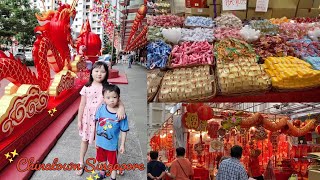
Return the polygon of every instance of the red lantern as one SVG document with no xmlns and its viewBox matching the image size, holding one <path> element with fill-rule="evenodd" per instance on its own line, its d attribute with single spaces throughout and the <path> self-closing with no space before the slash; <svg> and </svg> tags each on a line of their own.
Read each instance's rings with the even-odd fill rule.
<svg viewBox="0 0 320 180">
<path fill-rule="evenodd" d="M 213 111 L 211 107 L 206 105 L 202 105 L 204 106 L 199 107 L 197 111 L 198 116 L 200 120 L 204 120 L 206 121 L 213 118 Z"/>
<path fill-rule="evenodd" d="M 203 103 L 191 103 L 187 105 L 187 111 L 191 113 L 196 113 L 199 107 L 203 106 Z"/>
<path fill-rule="evenodd" d="M 318 134 L 320 134 L 320 125 L 319 125 L 315 128 L 315 132 Z"/>
<path fill-rule="evenodd" d="M 147 6 L 143 5 L 142 4 L 138 10 L 138 13 L 141 15 L 145 15 L 147 11 Z"/>
<path fill-rule="evenodd" d="M 220 127 L 219 123 L 218 123 L 214 121 L 210 121 L 207 126 L 208 134 L 210 138 L 217 138 L 218 134 L 219 127 Z"/>
</svg>

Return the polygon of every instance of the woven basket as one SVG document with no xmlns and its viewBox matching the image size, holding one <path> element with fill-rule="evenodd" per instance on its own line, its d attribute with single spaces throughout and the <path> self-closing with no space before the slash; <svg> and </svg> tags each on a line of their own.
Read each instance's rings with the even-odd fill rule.
<svg viewBox="0 0 320 180">
<path fill-rule="evenodd" d="M 214 76 L 214 72 L 212 66 L 206 65 L 198 65 L 198 66 L 187 68 L 179 68 L 171 70 L 168 70 L 165 74 L 161 83 L 161 86 L 157 96 L 157 101 L 162 102 L 187 102 L 204 101 L 210 99 L 216 95 L 216 82 Z"/>
<path fill-rule="evenodd" d="M 250 59 L 248 62 L 234 63 L 226 63 L 228 64 L 221 63 L 217 63 L 216 75 L 219 89 L 219 94 L 223 95 L 232 96 L 254 94 L 264 93 L 270 90 L 271 86 L 271 80 L 269 76 L 265 72 L 262 66 L 252 62 Z"/>
<path fill-rule="evenodd" d="M 160 71 L 160 69 L 155 69 L 153 70 L 149 70 L 147 74 L 147 98 L 148 102 L 152 102 L 158 91 L 161 84 L 161 83 L 164 73 L 163 71 Z"/>
</svg>

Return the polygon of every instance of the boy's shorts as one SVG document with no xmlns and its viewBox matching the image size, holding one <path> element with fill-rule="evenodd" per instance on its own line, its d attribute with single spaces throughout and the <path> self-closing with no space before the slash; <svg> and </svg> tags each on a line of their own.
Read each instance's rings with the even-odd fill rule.
<svg viewBox="0 0 320 180">
<path fill-rule="evenodd" d="M 113 165 L 117 164 L 117 151 L 112 151 L 106 150 L 100 147 L 97 147 L 96 161 L 97 160 L 99 162 L 104 162 L 108 161 L 110 163 L 108 164 L 113 164 Z"/>
</svg>

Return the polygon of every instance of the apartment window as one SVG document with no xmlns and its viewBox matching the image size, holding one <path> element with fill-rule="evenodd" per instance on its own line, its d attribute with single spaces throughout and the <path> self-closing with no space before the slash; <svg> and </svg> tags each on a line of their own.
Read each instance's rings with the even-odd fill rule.
<svg viewBox="0 0 320 180">
<path fill-rule="evenodd" d="M 94 21 L 91 23 L 96 24 L 96 21 Z"/>
<path fill-rule="evenodd" d="M 86 8 L 87 10 L 90 9 L 90 5 L 86 5 Z"/>
<path fill-rule="evenodd" d="M 97 28 L 97 32 L 100 32 L 100 28 Z"/>
<path fill-rule="evenodd" d="M 97 30 L 95 29 L 97 28 L 92 28 L 93 31 Z"/>
<path fill-rule="evenodd" d="M 75 18 L 75 21 L 79 20 L 77 19 L 79 18 Z"/>
<path fill-rule="evenodd" d="M 87 16 L 90 14 L 87 12 L 86 15 Z"/>
<path fill-rule="evenodd" d="M 90 0 L 86 0 L 86 2 L 90 2 Z"/>
<path fill-rule="evenodd" d="M 98 14 L 94 14 L 93 17 L 96 17 L 97 15 Z"/>
</svg>

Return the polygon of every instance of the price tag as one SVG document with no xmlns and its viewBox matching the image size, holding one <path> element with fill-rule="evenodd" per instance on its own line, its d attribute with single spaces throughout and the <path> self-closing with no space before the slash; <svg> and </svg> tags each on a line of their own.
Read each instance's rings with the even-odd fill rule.
<svg viewBox="0 0 320 180">
<path fill-rule="evenodd" d="M 257 0 L 256 3 L 256 7 L 255 11 L 258 12 L 267 12 L 269 0 Z"/>
<path fill-rule="evenodd" d="M 202 7 L 201 9 L 200 7 L 198 10 L 199 13 L 202 13 L 203 11 Z"/>
<path fill-rule="evenodd" d="M 230 10 L 246 10 L 247 6 L 247 0 L 222 0 L 222 5 L 223 11 Z"/>
</svg>

